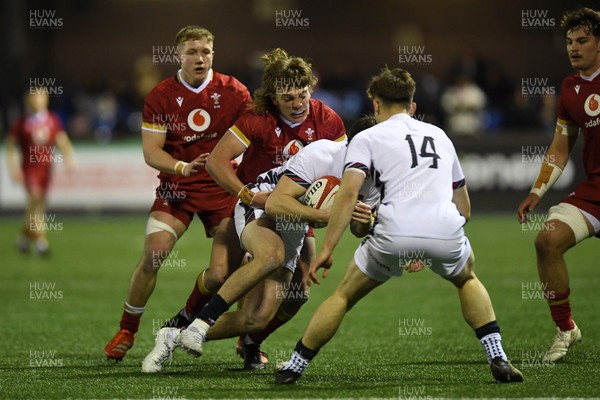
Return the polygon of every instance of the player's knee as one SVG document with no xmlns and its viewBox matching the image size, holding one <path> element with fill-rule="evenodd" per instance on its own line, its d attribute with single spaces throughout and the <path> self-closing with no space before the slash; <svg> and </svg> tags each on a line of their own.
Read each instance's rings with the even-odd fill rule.
<svg viewBox="0 0 600 400">
<path fill-rule="evenodd" d="M 219 268 L 213 268 L 212 266 L 206 270 L 205 279 L 205 285 L 208 290 L 214 291 L 219 289 L 223 284 L 228 277 L 227 271 Z"/>
<path fill-rule="evenodd" d="M 475 258 L 472 252 L 463 268 L 458 275 L 451 278 L 445 278 L 453 283 L 456 288 L 460 289 L 465 286 L 465 284 L 471 280 L 476 278 L 474 271 L 474 262 Z"/>
<path fill-rule="evenodd" d="M 549 257 L 561 254 L 560 243 L 556 239 L 554 234 L 550 231 L 542 230 L 537 236 L 534 243 L 537 255 L 540 257 Z"/>
</svg>

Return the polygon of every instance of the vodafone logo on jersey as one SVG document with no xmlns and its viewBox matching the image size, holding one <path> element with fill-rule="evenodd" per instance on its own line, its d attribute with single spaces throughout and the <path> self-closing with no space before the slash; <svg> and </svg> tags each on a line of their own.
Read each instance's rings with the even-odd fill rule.
<svg viewBox="0 0 600 400">
<path fill-rule="evenodd" d="M 600 113 L 600 95 L 596 94 L 590 94 L 586 99 L 584 105 L 584 109 L 586 113 L 587 114 L 592 117 L 598 116 Z"/>
<path fill-rule="evenodd" d="M 188 114 L 187 123 L 191 130 L 198 132 L 201 132 L 205 130 L 209 127 L 211 120 L 209 113 L 203 109 L 195 109 Z"/>
</svg>

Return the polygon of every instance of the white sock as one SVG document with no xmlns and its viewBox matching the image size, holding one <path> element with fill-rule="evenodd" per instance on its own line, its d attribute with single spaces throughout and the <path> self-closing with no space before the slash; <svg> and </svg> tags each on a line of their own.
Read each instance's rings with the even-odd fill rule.
<svg viewBox="0 0 600 400">
<path fill-rule="evenodd" d="M 286 364 L 283 369 L 291 370 L 299 374 L 302 374 L 309 363 L 309 361 L 301 356 L 298 352 L 294 351 L 290 359 Z"/>
<path fill-rule="evenodd" d="M 145 307 L 137 307 L 130 305 L 126 300 L 124 304 L 124 309 L 128 314 L 135 315 L 140 315 L 144 313 L 145 309 Z"/>
<path fill-rule="evenodd" d="M 500 333 L 492 333 L 485 336 L 479 340 L 483 347 L 486 353 L 488 363 L 491 363 L 493 359 L 497 357 L 501 357 L 504 361 L 508 361 L 507 357 L 502 347 L 502 339 Z"/>
<path fill-rule="evenodd" d="M 188 327 L 188 328 L 193 327 L 197 329 L 200 333 L 202 335 L 205 337 L 207 332 L 210 327 L 210 325 L 205 321 L 199 318 L 196 318 Z"/>
</svg>

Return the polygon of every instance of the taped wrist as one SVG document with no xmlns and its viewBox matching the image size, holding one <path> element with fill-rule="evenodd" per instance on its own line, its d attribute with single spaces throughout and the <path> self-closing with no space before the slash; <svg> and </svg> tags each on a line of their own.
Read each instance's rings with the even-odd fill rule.
<svg viewBox="0 0 600 400">
<path fill-rule="evenodd" d="M 184 175 L 184 168 L 189 164 L 183 161 L 179 161 L 175 164 L 174 169 L 175 173 L 178 175 Z"/>
<path fill-rule="evenodd" d="M 255 194 L 252 190 L 247 187 L 249 186 L 244 186 L 238 193 L 238 197 L 242 203 L 248 206 L 251 206 L 251 204 L 255 195 Z"/>
<path fill-rule="evenodd" d="M 536 194 L 541 198 L 547 191 L 557 180 L 563 172 L 559 167 L 552 163 L 543 163 L 541 167 L 540 172 L 537 179 L 534 184 L 530 192 Z"/>
</svg>

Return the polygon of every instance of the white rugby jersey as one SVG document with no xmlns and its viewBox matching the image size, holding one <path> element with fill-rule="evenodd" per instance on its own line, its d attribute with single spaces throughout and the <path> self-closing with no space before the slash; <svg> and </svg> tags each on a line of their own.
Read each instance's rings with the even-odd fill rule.
<svg viewBox="0 0 600 400">
<path fill-rule="evenodd" d="M 272 191 L 282 175 L 286 175 L 302 186 L 307 188 L 315 181 L 323 176 L 330 175 L 340 178 L 343 172 L 344 160 L 347 147 L 347 140 L 339 142 L 325 139 L 320 139 L 306 146 L 287 160 L 280 166 L 274 168 L 259 175 L 256 182 L 260 189 L 266 191 Z"/>
<path fill-rule="evenodd" d="M 347 147 L 347 141 L 342 142 L 327 140 L 319 140 L 304 148 L 290 159 L 284 167 L 283 174 L 287 176 L 303 187 L 308 188 L 313 182 L 322 177 L 329 175 L 337 177 L 341 179 L 344 168 L 344 163 Z M 359 194 L 359 199 L 373 208 L 377 205 L 379 198 L 379 191 L 375 189 L 367 182 L 361 187 Z"/>
<path fill-rule="evenodd" d="M 334 141 L 326 139 L 321 139 L 306 146 L 290 158 L 282 165 L 259 175 L 257 181 L 257 186 L 259 190 L 268 191 L 272 191 L 282 175 L 286 175 L 295 182 L 304 187 L 307 188 L 315 181 L 321 177 L 329 175 L 337 177 L 341 179 L 344 168 L 344 163 L 347 147 L 347 141 Z M 379 190 L 375 188 L 366 180 L 360 192 L 360 199 L 373 208 L 377 205 L 379 198 Z"/>
<path fill-rule="evenodd" d="M 374 232 L 392 236 L 404 236 L 446 239 L 456 238 L 463 235 L 462 227 L 466 221 L 452 201 L 453 190 L 464 185 L 464 176 L 454 146 L 444 131 L 430 124 L 419 121 L 406 114 L 396 114 L 385 121 L 357 134 L 349 144 L 345 160 L 345 170 L 358 170 L 366 175 L 366 181 L 380 193 L 380 202 Z"/>
<path fill-rule="evenodd" d="M 305 147 L 285 163 L 282 173 L 301 186 L 308 188 L 313 182 L 322 177 L 329 175 L 341 178 L 344 168 L 344 160 L 347 148 L 347 141 L 338 142 L 327 140 L 318 140 Z"/>
</svg>

